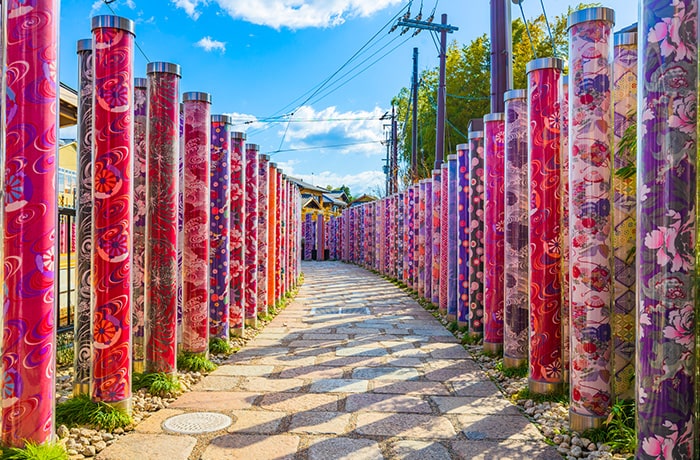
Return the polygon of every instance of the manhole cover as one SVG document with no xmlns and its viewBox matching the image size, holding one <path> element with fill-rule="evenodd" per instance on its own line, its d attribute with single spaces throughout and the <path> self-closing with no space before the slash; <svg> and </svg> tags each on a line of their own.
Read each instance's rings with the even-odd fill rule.
<svg viewBox="0 0 700 460">
<path fill-rule="evenodd" d="M 366 315 L 370 315 L 369 307 L 350 307 L 346 308 L 340 307 L 319 307 L 317 308 L 313 308 L 311 312 L 312 315 L 328 315 L 347 314 Z"/>
<path fill-rule="evenodd" d="M 166 420 L 163 424 L 163 428 L 167 431 L 180 434 L 200 434 L 217 431 L 227 428 L 232 422 L 231 418 L 223 414 L 206 412 L 196 412 L 194 413 L 188 413 L 171 417 Z"/>
</svg>

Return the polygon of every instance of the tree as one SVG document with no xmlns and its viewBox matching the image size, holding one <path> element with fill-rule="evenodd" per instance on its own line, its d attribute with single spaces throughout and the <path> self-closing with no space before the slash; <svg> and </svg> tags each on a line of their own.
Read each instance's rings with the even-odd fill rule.
<svg viewBox="0 0 700 460">
<path fill-rule="evenodd" d="M 448 47 L 446 58 L 446 86 L 447 90 L 445 148 L 446 152 L 455 152 L 456 145 L 468 142 L 467 135 L 470 119 L 483 117 L 490 109 L 490 41 L 485 33 L 465 46 L 453 41 Z M 572 11 L 599 4 L 586 3 L 569 9 L 567 13 L 554 18 L 551 23 L 554 46 L 550 40 L 543 14 L 528 22 L 532 45 L 522 18 L 512 21 L 514 88 L 526 88 L 525 66 L 535 57 L 559 57 L 566 60 L 568 53 L 567 18 Z M 438 79 L 438 67 L 420 73 L 418 107 L 418 178 L 429 178 L 434 162 L 435 132 Z M 400 175 L 404 185 L 410 184 L 411 138 L 412 125 L 410 88 L 403 87 L 391 102 L 398 107 Z"/>
</svg>

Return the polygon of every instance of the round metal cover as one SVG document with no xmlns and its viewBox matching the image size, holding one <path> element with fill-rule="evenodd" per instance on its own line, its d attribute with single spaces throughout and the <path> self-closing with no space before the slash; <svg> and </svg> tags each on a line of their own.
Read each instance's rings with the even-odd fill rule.
<svg viewBox="0 0 700 460">
<path fill-rule="evenodd" d="M 182 434 L 200 434 L 218 431 L 226 428 L 232 423 L 232 419 L 224 414 L 207 412 L 195 412 L 193 413 L 188 413 L 175 416 L 166 419 L 163 425 L 164 430 L 175 433 Z"/>
</svg>

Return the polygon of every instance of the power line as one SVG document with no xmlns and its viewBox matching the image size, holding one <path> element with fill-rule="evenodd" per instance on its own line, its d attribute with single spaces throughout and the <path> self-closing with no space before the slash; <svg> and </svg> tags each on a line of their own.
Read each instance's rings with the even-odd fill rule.
<svg viewBox="0 0 700 460">
<path fill-rule="evenodd" d="M 380 144 L 384 141 L 366 141 L 362 142 L 350 143 L 318 146 L 308 147 L 295 148 L 287 149 L 280 149 L 266 153 L 269 155 L 274 155 L 280 153 L 314 150 L 329 149 L 341 148 L 351 146 L 363 145 L 376 144 Z"/>
<path fill-rule="evenodd" d="M 139 42 L 135 39 L 134 38 L 134 43 L 137 48 L 146 60 L 147 62 L 151 62 L 150 60 L 138 43 Z M 117 0 L 103 0 L 103 2 L 109 9 L 114 15 L 117 15 L 116 11 L 112 8 L 111 3 L 113 3 Z"/>
</svg>

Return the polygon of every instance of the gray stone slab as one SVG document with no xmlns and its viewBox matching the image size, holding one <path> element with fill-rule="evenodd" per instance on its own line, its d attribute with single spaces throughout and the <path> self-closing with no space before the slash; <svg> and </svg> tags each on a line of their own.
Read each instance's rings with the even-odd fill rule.
<svg viewBox="0 0 700 460">
<path fill-rule="evenodd" d="M 417 413 L 427 414 L 432 413 L 432 409 L 429 403 L 421 398 L 420 396 L 395 394 L 352 394 L 347 396 L 346 401 L 346 411 L 350 412 L 367 411 L 376 412 Z"/>
<path fill-rule="evenodd" d="M 479 397 L 457 396 L 434 396 L 430 398 L 438 405 L 441 414 L 468 414 L 491 415 L 521 415 L 516 407 L 502 397 Z"/>
<path fill-rule="evenodd" d="M 347 433 L 350 425 L 351 414 L 336 412 L 315 412 L 311 411 L 299 413 L 292 415 L 289 431 L 293 433 L 320 434 L 342 434 Z"/>
<path fill-rule="evenodd" d="M 505 441 L 497 442 L 491 441 L 457 440 L 452 442 L 452 448 L 456 459 L 465 460 L 491 460 L 495 459 L 504 460 L 562 460 L 562 456 L 557 451 L 555 447 L 547 445 L 543 443 L 536 443 L 521 441 Z"/>
<path fill-rule="evenodd" d="M 310 388 L 310 393 L 326 393 L 330 392 L 337 393 L 363 393 L 367 391 L 368 385 L 368 380 L 348 379 L 323 379 L 319 380 L 313 381 Z"/>
<path fill-rule="evenodd" d="M 164 458 L 171 460 L 187 460 L 196 444 L 197 440 L 191 436 L 158 434 L 140 434 L 136 433 L 121 438 L 116 442 L 97 454 L 96 459 L 101 460 L 123 460 L 128 459 L 151 460 L 160 460 Z"/>
<path fill-rule="evenodd" d="M 451 439 L 455 437 L 456 433 L 450 421 L 444 416 L 413 414 L 393 414 L 369 412 L 358 414 L 357 419 L 356 433 L 362 435 L 390 437 L 398 437 L 418 439 Z"/>
<path fill-rule="evenodd" d="M 482 416 L 474 415 L 460 415 L 457 417 L 458 425 L 456 428 L 461 430 L 467 439 L 479 441 L 482 440 L 518 440 L 539 441 L 544 439 L 542 434 L 524 417 L 520 415 L 509 416 L 499 415 Z"/>
<path fill-rule="evenodd" d="M 294 460 L 299 445 L 300 437 L 291 435 L 274 435 L 234 434 L 227 434 L 212 439 L 202 455 L 202 460 L 227 460 L 231 459 L 250 460 Z"/>
<path fill-rule="evenodd" d="M 273 365 L 251 365 L 237 364 L 235 365 L 223 365 L 219 367 L 209 375 L 216 376 L 268 376 L 273 370 Z"/>
<path fill-rule="evenodd" d="M 380 380 L 414 380 L 418 379 L 420 374 L 416 369 L 404 367 L 361 367 L 353 370 L 352 376 L 357 379 Z"/>
<path fill-rule="evenodd" d="M 235 410 L 228 413 L 234 417 L 234 423 L 228 427 L 227 431 L 231 433 L 266 434 L 272 434 L 278 432 L 280 425 L 287 414 L 283 412 L 279 412 L 260 410 Z"/>
<path fill-rule="evenodd" d="M 314 439 L 308 450 L 308 460 L 384 460 L 377 442 L 369 439 L 360 439 L 344 438 L 330 438 Z"/>
<path fill-rule="evenodd" d="M 386 349 L 379 347 L 349 347 L 345 348 L 339 348 L 335 351 L 337 356 L 367 356 L 372 357 L 385 356 L 388 354 Z"/>
<path fill-rule="evenodd" d="M 412 440 L 402 440 L 394 443 L 391 447 L 392 453 L 398 458 L 405 460 L 447 460 L 452 459 L 447 448 L 438 442 L 434 441 L 433 442 Z"/>
</svg>

